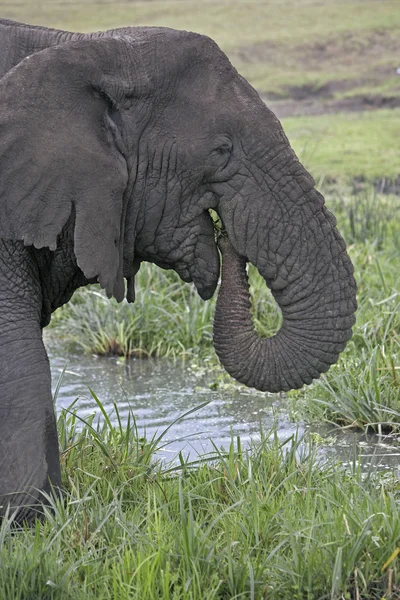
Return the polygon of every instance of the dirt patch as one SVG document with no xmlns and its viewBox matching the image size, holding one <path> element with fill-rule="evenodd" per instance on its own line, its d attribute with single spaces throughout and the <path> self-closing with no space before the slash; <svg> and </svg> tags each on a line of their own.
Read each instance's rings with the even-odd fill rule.
<svg viewBox="0 0 400 600">
<path fill-rule="evenodd" d="M 322 84 L 314 83 L 309 83 L 298 86 L 282 86 L 282 93 L 278 94 L 271 92 L 265 94 L 272 100 L 280 100 L 285 99 L 300 100 L 300 101 L 314 98 L 315 99 L 325 99 L 334 98 L 336 93 L 351 90 L 353 90 L 355 81 L 351 80 L 333 81 Z M 363 82 L 358 81 L 358 85 L 362 85 Z"/>
<path fill-rule="evenodd" d="M 268 96 L 262 95 L 263 100 L 271 110 L 275 113 L 278 118 L 283 118 L 293 116 L 308 116 L 337 113 L 338 112 L 357 112 L 369 110 L 395 108 L 400 107 L 400 96 L 357 96 L 357 95 L 347 98 L 335 100 L 323 100 L 318 96 L 296 99 L 274 100 Z"/>
<path fill-rule="evenodd" d="M 363 69 L 372 63 L 386 59 L 391 56 L 399 60 L 400 48 L 400 38 L 398 30 L 380 29 L 371 31 L 349 31 L 313 42 L 291 46 L 282 42 L 264 42 L 242 47 L 232 53 L 245 63 L 261 62 L 267 64 L 279 66 L 283 63 L 295 67 L 305 68 L 315 71 L 323 71 L 335 69 L 340 65 L 347 66 L 352 70 L 358 67 Z"/>
<path fill-rule="evenodd" d="M 306 66 L 314 70 L 324 69 L 328 66 L 334 66 L 338 64 L 346 65 L 353 70 L 356 67 L 363 68 L 376 62 L 391 56 L 398 58 L 400 51 L 400 40 L 397 31 L 384 29 L 364 32 L 346 32 L 341 35 L 329 38 L 312 44 L 308 44 L 297 47 L 299 54 Z"/>
<path fill-rule="evenodd" d="M 396 73 L 400 65 L 400 31 L 384 29 L 371 31 L 350 31 L 310 43 L 290 46 L 281 42 L 274 43 L 270 42 L 243 47 L 233 53 L 243 63 L 262 63 L 265 74 L 264 81 L 268 81 L 268 73 L 271 73 L 271 91 L 264 83 L 261 95 L 278 116 L 309 115 L 343 111 L 370 110 L 380 108 L 400 107 L 400 75 Z M 277 73 L 286 73 L 296 78 L 297 73 L 304 73 L 309 81 L 301 85 L 276 85 Z"/>
<path fill-rule="evenodd" d="M 381 194 L 394 195 L 400 195 L 400 175 L 394 178 L 390 178 L 384 177 L 376 179 L 372 182 L 377 193 Z M 352 192 L 355 194 L 362 193 L 369 189 L 371 182 L 364 177 L 354 177 L 352 180 Z"/>
<path fill-rule="evenodd" d="M 400 176 L 396 177 L 398 178 L 393 179 L 385 178 L 381 178 L 376 181 L 375 185 L 377 192 L 387 194 L 391 194 L 400 195 Z"/>
</svg>

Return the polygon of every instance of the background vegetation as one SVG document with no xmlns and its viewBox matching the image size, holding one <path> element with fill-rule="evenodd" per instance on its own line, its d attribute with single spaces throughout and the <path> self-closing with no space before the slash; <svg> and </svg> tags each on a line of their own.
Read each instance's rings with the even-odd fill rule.
<svg viewBox="0 0 400 600">
<path fill-rule="evenodd" d="M 386 478 L 380 473 L 362 472 L 356 458 L 351 469 L 335 464 L 323 464 L 312 448 L 304 454 L 296 439 L 282 445 L 272 431 L 245 453 L 236 439 L 228 452 L 200 458 L 197 464 L 164 465 L 157 463 L 155 449 L 163 440 L 143 440 L 132 418 L 126 427 L 112 425 L 106 414 L 104 427 L 96 430 L 90 422 L 78 431 L 79 418 L 63 413 L 58 421 L 67 501 L 56 505 L 43 524 L 15 533 L 7 518 L 0 528 L 0 597 L 18 599 L 110 598 L 221 599 L 235 598 L 302 599 L 400 599 L 397 556 L 400 551 L 398 472 Z M 128 25 L 161 25 L 203 32 L 213 37 L 281 119 L 290 141 L 319 184 L 347 242 L 357 278 L 359 308 L 354 335 L 337 365 L 310 387 L 287 396 L 293 417 L 395 434 L 400 427 L 400 205 L 399 196 L 400 156 L 400 13 L 398 0 L 265 0 L 261 2 L 242 0 L 174 0 L 133 2 L 98 0 L 17 0 L 1 3 L 2 17 L 67 29 L 85 31 Z M 55 316 L 53 333 L 83 351 L 129 355 L 210 356 L 213 352 L 211 338 L 213 302 L 203 303 L 192 287 L 182 283 L 175 274 L 144 264 L 137 277 L 137 299 L 134 306 L 107 301 L 97 287 L 80 292 Z M 250 273 L 256 325 L 260 332 L 271 335 L 279 325 L 279 313 L 256 273 Z"/>
</svg>

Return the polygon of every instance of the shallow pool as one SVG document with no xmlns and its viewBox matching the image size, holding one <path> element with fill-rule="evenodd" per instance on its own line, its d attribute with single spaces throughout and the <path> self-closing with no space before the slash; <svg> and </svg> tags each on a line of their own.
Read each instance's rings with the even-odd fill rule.
<svg viewBox="0 0 400 600">
<path fill-rule="evenodd" d="M 125 362 L 112 358 L 65 354 L 56 346 L 49 346 L 49 352 L 54 390 L 63 371 L 61 386 L 58 393 L 56 405 L 58 411 L 69 406 L 78 398 L 76 406 L 81 419 L 96 413 L 96 419 L 102 416 L 88 388 L 93 390 L 111 416 L 116 402 L 121 419 L 126 421 L 130 410 L 135 416 L 139 433 L 149 439 L 160 434 L 173 423 L 163 439 L 163 447 L 160 453 L 166 459 L 173 458 L 181 451 L 192 458 L 199 453 L 207 453 L 217 448 L 227 448 L 231 442 L 232 436 L 240 435 L 243 446 L 260 437 L 260 430 L 267 432 L 275 425 L 279 437 L 282 441 L 297 433 L 301 435 L 306 429 L 304 424 L 291 422 L 285 407 L 285 398 L 246 389 L 210 389 L 210 376 L 206 370 L 180 362 L 173 363 L 164 359 L 129 360 Z M 388 436 L 366 435 L 332 427 L 323 426 L 310 429 L 321 449 L 322 456 L 331 459 L 339 458 L 343 462 L 350 463 L 362 453 L 362 465 L 367 469 L 378 465 L 382 468 L 397 469 L 400 464 L 400 449 L 398 438 Z M 206 406 L 183 418 L 184 413 L 204 403 L 209 402 Z"/>
</svg>

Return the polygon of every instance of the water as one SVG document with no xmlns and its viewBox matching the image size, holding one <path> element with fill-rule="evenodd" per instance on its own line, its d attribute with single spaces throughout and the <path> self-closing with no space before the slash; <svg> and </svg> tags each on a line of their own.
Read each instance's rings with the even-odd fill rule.
<svg viewBox="0 0 400 600">
<path fill-rule="evenodd" d="M 306 431 L 304 424 L 291 422 L 285 408 L 285 401 L 281 397 L 245 389 L 210 389 L 211 380 L 205 369 L 161 359 L 133 360 L 122 362 L 114 358 L 61 354 L 60 348 L 50 347 L 49 352 L 54 390 L 61 373 L 65 370 L 57 399 L 57 410 L 68 407 L 78 398 L 76 406 L 81 419 L 100 412 L 88 388 L 92 388 L 110 415 L 116 402 L 121 419 L 126 421 L 130 410 L 135 416 L 139 432 L 148 439 L 160 434 L 176 420 L 164 437 L 161 455 L 167 459 L 172 459 L 180 452 L 191 458 L 214 450 L 214 444 L 219 448 L 228 448 L 233 436 L 240 435 L 243 447 L 259 438 L 261 429 L 267 432 L 276 424 L 278 436 L 283 441 L 296 433 L 300 435 Z M 362 454 L 362 464 L 364 469 L 376 468 L 398 470 L 400 463 L 400 445 L 397 437 L 389 436 L 367 435 L 337 428 L 324 426 L 310 429 L 323 450 L 323 457 L 332 460 L 338 458 L 349 465 Z M 182 414 L 208 401 L 207 406 L 181 419 Z"/>
<path fill-rule="evenodd" d="M 186 412 L 205 402 L 210 402 L 207 406 L 172 425 L 163 440 L 170 442 L 163 450 L 164 454 L 173 457 L 181 450 L 186 455 L 213 451 L 215 445 L 219 448 L 228 448 L 233 435 L 240 435 L 243 445 L 248 444 L 251 438 L 259 438 L 260 430 L 269 431 L 275 422 L 281 439 L 285 440 L 297 431 L 303 432 L 304 428 L 290 422 L 282 410 L 274 416 L 275 398 L 252 390 L 210 390 L 210 380 L 206 372 L 186 366 L 179 362 L 175 364 L 163 359 L 132 360 L 125 362 L 112 358 L 58 354 L 54 348 L 49 351 L 54 391 L 60 376 L 65 369 L 57 399 L 57 410 L 68 407 L 78 397 L 76 407 L 81 418 L 100 412 L 89 390 L 93 390 L 109 413 L 113 411 L 115 402 L 123 422 L 127 420 L 130 410 L 135 416 L 139 431 L 149 439 L 158 435 Z"/>
<path fill-rule="evenodd" d="M 322 436 L 324 440 L 323 447 L 323 453 L 325 458 L 334 460 L 339 459 L 342 464 L 357 467 L 359 461 L 364 472 L 372 471 L 376 469 L 383 470 L 395 473 L 397 477 L 400 475 L 400 437 L 397 435 L 388 435 L 366 434 L 358 431 L 350 430 L 345 430 L 335 427 L 328 427 L 325 426 L 318 428 L 318 435 Z"/>
</svg>

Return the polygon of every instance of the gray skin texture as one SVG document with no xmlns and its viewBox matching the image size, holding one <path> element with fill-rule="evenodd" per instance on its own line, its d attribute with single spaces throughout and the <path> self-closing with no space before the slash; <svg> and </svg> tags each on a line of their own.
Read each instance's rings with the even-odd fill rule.
<svg viewBox="0 0 400 600">
<path fill-rule="evenodd" d="M 75 288 L 97 280 L 110 296 L 122 301 L 127 279 L 127 300 L 134 301 L 134 277 L 142 260 L 170 269 L 174 269 L 184 281 L 193 281 L 201 297 L 207 300 L 215 292 L 221 268 L 209 209 L 216 209 L 228 236 L 219 242 L 223 259 L 222 283 L 215 316 L 214 343 L 222 363 L 233 376 L 250 386 L 275 392 L 300 387 L 328 369 L 351 335 L 356 306 L 353 270 L 335 223 L 313 181 L 292 150 L 277 118 L 263 103 L 253 88 L 240 76 L 214 42 L 205 36 L 163 28 L 132 28 L 82 35 L 0 20 L 0 484 L 0 503 L 16 511 L 17 521 L 32 519 L 42 492 L 59 489 L 61 484 L 56 428 L 51 396 L 49 366 L 41 334 L 54 310 L 69 300 Z M 284 314 L 283 327 L 275 338 L 260 341 L 252 327 L 245 262 L 254 263 L 272 291 Z"/>
</svg>

